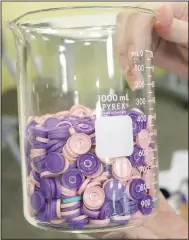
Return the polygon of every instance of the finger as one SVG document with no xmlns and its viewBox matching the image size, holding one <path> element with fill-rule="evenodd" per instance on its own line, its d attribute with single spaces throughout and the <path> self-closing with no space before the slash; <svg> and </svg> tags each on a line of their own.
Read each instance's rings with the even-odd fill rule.
<svg viewBox="0 0 189 240">
<path fill-rule="evenodd" d="M 77 234 L 77 239 L 96 239 L 93 237 L 89 235 L 91 234 L 86 235 L 88 234 Z M 97 239 L 99 239 L 98 237 Z"/>
<path fill-rule="evenodd" d="M 155 27 L 157 31 L 162 29 L 162 30 L 166 31 L 172 26 L 173 20 L 173 14 L 172 7 L 169 5 L 164 5 L 160 7 L 159 7 L 157 11 L 156 20 L 155 25 L 154 23 L 154 27 Z"/>
<path fill-rule="evenodd" d="M 186 2 L 169 2 L 165 3 L 161 2 L 146 3 L 147 2 L 140 4 L 137 6 L 141 7 L 153 10 L 153 11 L 158 12 L 158 10 L 165 6 L 171 8 L 173 15 L 173 17 L 179 19 L 183 19 L 184 21 L 188 21 L 188 3 Z"/>
<path fill-rule="evenodd" d="M 181 19 L 185 21 L 188 21 L 188 2 L 170 2 L 169 5 L 170 5 L 172 9 L 173 15 L 174 18 Z"/>
<path fill-rule="evenodd" d="M 153 15 L 152 14 L 140 12 L 136 10 L 127 11 L 120 13 L 117 17 L 117 21 L 114 42 L 114 50 L 116 55 L 118 55 L 120 66 L 122 71 L 125 76 L 131 90 L 136 90 L 137 86 L 136 87 L 136 82 L 143 82 L 143 76 L 140 71 L 135 71 L 133 63 L 133 53 L 137 53 L 141 50 L 149 49 L 151 36 L 152 24 Z"/>
<path fill-rule="evenodd" d="M 118 58 L 121 69 L 123 72 L 127 72 L 128 60 L 127 47 L 129 44 L 127 35 L 128 21 L 129 17 L 131 16 L 132 12 L 128 10 L 125 11 L 127 12 L 122 12 L 117 15 L 115 32 L 114 39 L 113 44 L 114 42 L 114 53 Z"/>
<path fill-rule="evenodd" d="M 144 80 L 143 74 L 139 71 L 136 71 L 134 62 L 135 58 L 133 53 L 138 53 L 142 50 L 148 49 L 150 48 L 153 24 L 154 15 L 152 11 L 142 10 L 140 11 L 136 9 L 133 9 L 129 11 L 127 10 L 118 15 L 117 20 L 117 24 L 114 41 L 115 41 L 114 46 L 116 55 L 118 56 L 121 69 L 126 79 L 131 90 L 135 90 L 139 88 L 140 84 L 136 84 L 139 82 L 143 82 Z"/>
<path fill-rule="evenodd" d="M 107 233 L 101 232 L 97 232 L 99 233 L 95 233 L 87 234 L 94 239 L 101 239 L 106 235 L 110 234 L 112 232 L 105 232 Z"/>
<path fill-rule="evenodd" d="M 164 39 L 169 41 L 181 44 L 188 45 L 188 22 L 174 18 L 173 17 L 176 10 L 175 11 L 175 6 L 177 5 L 172 4 L 174 5 L 167 5 L 161 6 L 158 10 L 157 20 L 155 24 L 154 25 L 155 29 L 159 36 L 160 36 Z"/>
<path fill-rule="evenodd" d="M 171 72 L 177 76 L 182 77 L 187 77 L 188 75 L 188 61 L 186 61 L 187 55 L 185 52 L 185 59 L 183 55 L 181 57 L 181 54 L 180 49 L 176 47 L 174 43 L 172 43 L 166 44 L 165 41 L 161 41 L 160 45 L 159 45 L 157 50 L 154 53 L 154 63 L 157 67 L 166 69 L 169 72 Z M 187 52 L 187 49 L 185 49 L 186 51 Z"/>
<path fill-rule="evenodd" d="M 116 55 L 120 55 L 127 54 L 130 47 L 132 47 L 133 50 L 138 51 L 144 49 L 150 45 L 151 33 L 152 28 L 152 24 L 154 16 L 153 14 L 146 13 L 135 11 L 137 10 L 132 10 L 132 14 L 131 12 L 122 12 L 122 13 L 118 15 L 117 19 L 115 35 L 114 42 L 115 51 Z"/>
<path fill-rule="evenodd" d="M 159 191 L 158 197 L 159 199 L 159 203 L 158 212 L 163 212 L 163 213 L 167 212 L 174 213 L 174 211 L 169 205 L 167 201 L 163 195 L 162 192 Z"/>
<path fill-rule="evenodd" d="M 124 232 L 112 232 L 114 233 L 110 233 L 103 236 L 102 239 L 127 239 L 126 233 Z"/>
<path fill-rule="evenodd" d="M 146 38 L 149 29 L 151 31 L 151 23 L 154 18 L 154 14 L 142 13 L 136 10 L 127 10 L 117 15 L 117 21 L 115 35 L 115 50 L 117 54 L 125 52 L 128 47 L 127 45 L 130 44 L 141 45 L 145 45 L 145 43 L 151 41 Z M 174 24 L 173 21 L 173 17 L 177 18 L 181 17 L 186 7 L 186 3 L 168 3 L 162 6 L 162 3 L 152 3 L 148 4 L 145 3 L 137 5 L 144 8 L 146 7 L 150 10 L 154 10 L 158 13 L 157 16 L 157 20 L 155 24 L 155 27 L 160 34 L 163 34 L 163 31 L 166 31 L 171 28 L 172 24 L 177 25 L 180 29 L 180 31 L 185 33 L 184 37 L 184 41 L 187 40 L 187 31 L 185 31 L 187 23 L 184 24 L 184 26 L 180 28 L 179 23 L 179 19 L 177 22 L 174 18 Z M 176 38 L 178 34 L 175 35 L 175 31 L 173 31 L 174 38 Z M 171 32 L 170 35 L 171 38 Z"/>
<path fill-rule="evenodd" d="M 172 26 L 165 32 L 160 30 L 159 33 L 164 39 L 170 41 L 187 46 L 188 46 L 188 22 L 187 22 L 174 18 Z"/>
<path fill-rule="evenodd" d="M 114 39 L 114 51 L 115 55 L 124 55 L 125 53 L 125 45 L 127 44 L 126 41 L 126 40 L 127 22 L 129 17 L 131 13 L 127 12 L 120 12 L 117 16 L 116 21 L 116 25 Z"/>
<path fill-rule="evenodd" d="M 188 46 L 188 23 L 182 20 L 177 20 L 179 19 L 174 18 L 171 26 L 164 25 L 164 23 L 160 22 L 155 23 L 154 27 L 159 36 L 160 36 L 164 39 L 168 41 L 170 41 L 176 43 L 181 44 L 185 46 Z"/>
<path fill-rule="evenodd" d="M 127 229 L 124 230 L 116 233 L 116 232 L 108 234 L 103 237 L 103 239 L 158 239 L 158 236 L 156 235 L 152 232 L 146 228 L 142 226 L 141 226 L 139 227 L 138 227 Z"/>
<path fill-rule="evenodd" d="M 134 67 L 130 64 L 127 65 L 129 66 L 126 72 L 125 73 L 126 78 L 129 85 L 130 89 L 134 91 L 134 90 L 142 88 L 142 84 L 141 86 L 140 83 L 144 82 L 144 78 L 142 73 L 140 72 L 142 71 L 136 71 Z"/>
<path fill-rule="evenodd" d="M 177 45 L 178 48 L 181 53 L 181 54 L 183 57 L 184 61 L 188 62 L 188 48 L 187 48 L 183 46 Z"/>
</svg>

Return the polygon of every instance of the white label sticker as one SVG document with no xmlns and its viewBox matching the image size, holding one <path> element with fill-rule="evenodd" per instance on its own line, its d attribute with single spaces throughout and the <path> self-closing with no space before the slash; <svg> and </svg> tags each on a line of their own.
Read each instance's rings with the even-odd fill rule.
<svg viewBox="0 0 189 240">
<path fill-rule="evenodd" d="M 132 119 L 128 116 L 112 116 L 108 117 L 101 117 L 97 119 L 95 123 L 96 143 L 96 153 L 98 157 L 103 158 L 109 158 L 118 157 L 129 156 L 132 154 L 133 150 L 133 138 Z"/>
</svg>

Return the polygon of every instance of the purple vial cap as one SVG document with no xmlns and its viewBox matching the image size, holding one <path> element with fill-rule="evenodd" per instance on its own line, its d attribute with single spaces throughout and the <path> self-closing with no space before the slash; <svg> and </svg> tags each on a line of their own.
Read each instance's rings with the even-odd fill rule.
<svg viewBox="0 0 189 240">
<path fill-rule="evenodd" d="M 97 156 L 93 154 L 88 152 L 88 153 L 82 155 L 78 157 L 77 162 L 77 166 L 83 174 L 91 175 L 97 172 L 100 166 L 100 160 L 96 157 Z"/>
<path fill-rule="evenodd" d="M 139 208 L 143 215 L 147 215 L 151 214 L 151 213 L 153 209 L 153 200 L 151 195 L 145 194 L 147 195 L 145 195 L 141 198 L 138 207 L 139 205 Z"/>
<path fill-rule="evenodd" d="M 26 129 L 26 135 L 28 135 L 30 131 L 30 127 L 36 126 L 37 124 L 38 123 L 34 120 L 32 120 L 27 124 Z"/>
<path fill-rule="evenodd" d="M 41 191 L 44 195 L 46 199 L 52 199 L 54 196 L 53 195 L 55 191 L 54 189 L 56 187 L 54 186 L 55 184 L 53 186 L 54 181 L 53 180 L 55 179 L 51 178 L 42 178 L 40 184 L 40 189 Z"/>
<path fill-rule="evenodd" d="M 142 129 L 146 129 L 147 123 L 146 121 L 138 121 L 138 117 L 139 117 L 144 114 L 142 114 L 139 112 L 132 110 L 128 110 L 130 111 L 127 111 L 126 115 L 130 116 L 132 120 L 133 130 L 133 135 L 136 136 L 138 135 L 141 130 Z"/>
<path fill-rule="evenodd" d="M 33 127 L 30 127 L 32 135 L 38 137 L 47 138 L 48 134 L 48 133 L 44 128 L 40 127 L 36 127 L 32 126 Z"/>
<path fill-rule="evenodd" d="M 132 180 L 131 184 L 130 182 L 129 192 L 132 198 L 137 200 L 141 199 L 144 195 L 145 194 L 145 190 L 144 185 L 145 187 L 145 181 L 142 179 L 135 179 L 133 180 Z"/>
<path fill-rule="evenodd" d="M 61 198 L 61 186 L 60 179 L 56 178 L 54 178 L 55 185 L 56 191 L 56 196 L 54 196 L 58 199 Z"/>
<path fill-rule="evenodd" d="M 104 191 L 107 198 L 112 201 L 117 201 L 121 199 L 124 195 L 126 191 L 125 186 L 118 181 L 119 180 L 112 179 L 111 181 L 107 182 L 107 183 L 104 188 Z"/>
<path fill-rule="evenodd" d="M 135 146 L 133 150 L 133 153 L 129 156 L 128 157 L 128 158 L 130 161 L 132 165 L 132 166 L 136 167 L 143 166 L 145 163 L 145 158 L 143 154 L 142 154 L 144 150 L 141 148 L 137 146 Z"/>
<path fill-rule="evenodd" d="M 75 127 L 76 132 L 80 133 L 84 133 L 89 135 L 90 134 L 94 133 L 95 131 L 94 123 L 91 121 L 87 121 L 83 122 L 76 122 L 74 125 L 74 129 Z"/>
<path fill-rule="evenodd" d="M 45 199 L 45 198 L 42 192 L 38 190 L 39 191 L 36 191 L 32 194 L 31 199 L 31 205 L 33 209 L 37 212 L 38 212 L 44 209 L 46 204 Z"/>
<path fill-rule="evenodd" d="M 52 152 L 48 154 L 46 158 L 46 166 L 49 171 L 53 173 L 58 173 L 62 171 L 64 169 L 65 165 L 65 160 L 63 156 L 59 153 L 55 152 Z"/>
<path fill-rule="evenodd" d="M 39 211 L 37 215 L 37 219 L 41 222 L 43 222 L 48 221 L 47 212 L 47 204 L 45 204 L 45 206 L 44 210 Z"/>
<path fill-rule="evenodd" d="M 59 141 L 59 142 L 52 146 L 53 147 L 48 148 L 47 153 L 48 154 L 52 152 L 59 152 L 62 147 L 63 149 L 64 144 L 65 146 L 66 141 Z"/>
<path fill-rule="evenodd" d="M 41 178 L 39 174 L 40 173 L 38 173 L 33 170 L 32 171 L 32 175 L 36 181 L 40 182 Z"/>
<path fill-rule="evenodd" d="M 55 118 L 51 117 L 49 118 L 44 122 L 43 126 L 44 128 L 49 130 L 55 128 L 56 126 L 60 121 L 58 118 Z"/>
<path fill-rule="evenodd" d="M 83 182 L 83 178 L 84 179 L 82 174 L 79 170 L 75 168 L 76 169 L 68 169 L 67 172 L 66 170 L 62 176 L 62 182 L 64 186 L 69 188 L 70 189 L 79 189 Z"/>
<path fill-rule="evenodd" d="M 101 206 L 100 215 L 100 219 L 107 219 L 111 216 L 118 215 L 122 215 L 123 213 L 123 205 L 121 201 L 111 202 L 113 201 L 106 201 L 102 207 Z"/>
</svg>

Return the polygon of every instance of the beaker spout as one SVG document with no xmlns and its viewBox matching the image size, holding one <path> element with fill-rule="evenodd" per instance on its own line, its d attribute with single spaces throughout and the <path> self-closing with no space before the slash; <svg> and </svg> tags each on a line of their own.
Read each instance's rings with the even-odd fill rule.
<svg viewBox="0 0 189 240">
<path fill-rule="evenodd" d="M 17 23 L 17 19 L 10 21 L 7 23 L 8 28 L 10 29 L 14 36 L 14 37 L 20 41 L 24 41 L 24 37 L 20 26 L 18 22 Z"/>
</svg>

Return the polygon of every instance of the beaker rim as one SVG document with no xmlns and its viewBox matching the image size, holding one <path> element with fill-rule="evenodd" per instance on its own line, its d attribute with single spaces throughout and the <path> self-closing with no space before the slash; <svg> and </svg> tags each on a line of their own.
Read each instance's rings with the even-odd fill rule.
<svg viewBox="0 0 189 240">
<path fill-rule="evenodd" d="M 69 6 L 53 8 L 48 8 L 37 10 L 29 11 L 14 19 L 9 22 L 8 23 L 9 27 L 12 28 L 20 26 L 22 26 L 22 22 L 21 24 L 19 21 L 24 19 L 24 17 L 31 16 L 36 15 L 34 14 L 49 12 L 61 11 L 83 9 L 122 9 L 127 9 L 134 10 L 139 12 L 144 13 L 151 15 L 155 17 L 157 14 L 156 12 L 150 9 L 141 7 L 125 5 L 87 5 L 81 6 L 78 5 L 74 6 Z M 32 27 L 30 28 L 34 28 L 36 27 Z M 29 21 L 26 22 L 29 23 Z"/>
</svg>

